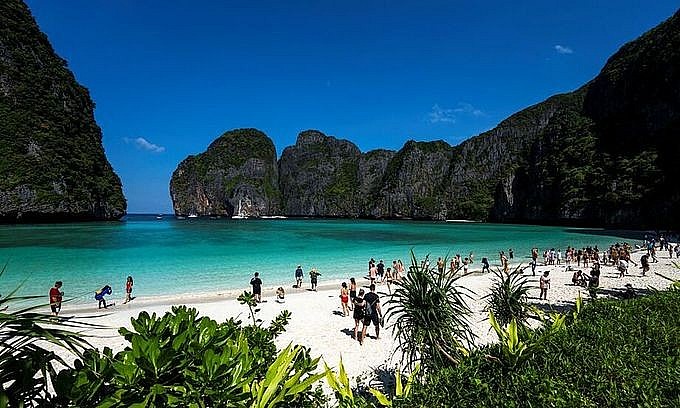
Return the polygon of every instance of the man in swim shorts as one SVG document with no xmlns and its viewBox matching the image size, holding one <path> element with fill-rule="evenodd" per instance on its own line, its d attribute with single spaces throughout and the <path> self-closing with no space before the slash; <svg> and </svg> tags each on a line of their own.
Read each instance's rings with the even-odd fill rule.
<svg viewBox="0 0 680 408">
<path fill-rule="evenodd" d="M 379 339 L 380 326 L 380 322 L 382 318 L 382 312 L 380 307 L 380 303 L 379 296 L 375 292 L 375 284 L 371 284 L 369 288 L 371 291 L 364 296 L 364 300 L 366 303 L 366 309 L 370 309 L 370 314 L 365 314 L 363 320 L 362 340 L 366 338 L 366 334 L 367 328 L 372 322 L 375 327 L 376 331 L 376 339 Z"/>
</svg>

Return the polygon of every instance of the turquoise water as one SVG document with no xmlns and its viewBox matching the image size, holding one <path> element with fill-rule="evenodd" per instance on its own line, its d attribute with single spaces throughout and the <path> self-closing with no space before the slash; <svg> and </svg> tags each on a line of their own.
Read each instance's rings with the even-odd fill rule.
<svg viewBox="0 0 680 408">
<path fill-rule="evenodd" d="M 23 293 L 46 294 L 55 280 L 63 280 L 65 294 L 90 302 L 92 292 L 107 283 L 114 288 L 114 297 L 122 296 L 126 277 L 131 274 L 135 280 L 135 296 L 195 293 L 217 293 L 221 291 L 247 287 L 252 272 L 259 271 L 266 286 L 292 285 L 294 268 L 302 263 L 307 281 L 307 272 L 313 265 L 321 271 L 320 281 L 365 276 L 368 258 L 383 259 L 388 267 L 393 259 L 401 259 L 408 265 L 410 248 L 419 256 L 430 254 L 434 257 L 474 252 L 477 262 L 485 255 L 494 263 L 498 263 L 498 251 L 514 248 L 516 260 L 526 260 L 532 246 L 541 248 L 595 245 L 603 246 L 622 240 L 620 232 L 537 226 L 464 223 L 393 221 L 323 220 L 220 220 L 198 219 L 177 220 L 170 216 L 158 221 L 152 216 L 128 216 L 124 222 L 98 223 L 0 226 L 0 263 L 7 263 L 7 270 L 0 280 L 0 293 L 5 294 L 21 283 Z"/>
</svg>

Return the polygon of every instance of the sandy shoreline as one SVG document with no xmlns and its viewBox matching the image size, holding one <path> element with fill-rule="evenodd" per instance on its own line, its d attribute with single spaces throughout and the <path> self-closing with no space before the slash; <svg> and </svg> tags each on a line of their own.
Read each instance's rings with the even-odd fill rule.
<svg viewBox="0 0 680 408">
<path fill-rule="evenodd" d="M 267 324 L 283 310 L 290 310 L 292 317 L 286 331 L 276 340 L 277 346 L 284 347 L 289 343 L 300 344 L 311 348 L 312 356 L 321 355 L 329 365 L 336 366 L 341 356 L 350 376 L 354 377 L 384 365 L 393 366 L 398 363 L 399 357 L 395 352 L 397 345 L 387 324 L 381 331 L 381 338 L 376 340 L 373 326 L 368 331 L 370 338 L 361 346 L 353 339 L 354 319 L 342 316 L 339 298 L 339 280 L 322 283 L 317 292 L 309 291 L 308 283 L 301 289 L 286 288 L 286 302 L 282 304 L 275 302 L 274 288 L 265 288 L 259 317 Z M 249 319 L 248 308 L 234 299 L 244 290 L 235 290 L 211 296 L 174 296 L 137 299 L 125 305 L 119 303 L 106 311 L 96 309 L 96 305 L 70 308 L 66 304 L 61 316 L 87 317 L 89 322 L 100 324 L 109 328 L 87 330 L 92 345 L 99 348 L 110 347 L 116 352 L 127 346 L 124 340 L 117 332 L 119 327 L 130 327 L 130 319 L 145 311 L 162 315 L 174 305 L 183 304 L 197 309 L 202 316 L 208 316 L 220 322 L 233 316 L 247 323 Z M 579 292 L 584 299 L 588 298 L 587 291 L 582 287 L 571 284 L 572 271 L 566 271 L 565 265 L 540 266 L 536 267 L 536 276 L 532 276 L 529 268 L 525 269 L 525 275 L 534 287 L 529 294 L 531 302 L 556 307 L 572 305 Z M 621 279 L 613 266 L 602 266 L 600 286 L 603 292 L 613 293 L 624 289 L 627 282 L 639 291 L 652 287 L 663 289 L 671 283 L 654 272 L 658 272 L 675 279 L 680 279 L 680 272 L 672 266 L 668 252 L 659 252 L 659 262 L 651 264 L 651 273 L 642 278 L 639 268 L 633 267 L 629 268 L 630 275 Z M 474 295 L 469 305 L 473 312 L 470 321 L 477 338 L 477 344 L 483 344 L 495 340 L 495 335 L 489 329 L 483 296 L 487 294 L 494 275 L 474 273 L 459 280 L 459 284 L 473 291 Z M 550 270 L 551 286 L 547 301 L 538 301 L 538 279 L 543 270 Z M 387 285 L 378 285 L 377 291 L 383 304 L 388 300 Z M 644 253 L 639 251 L 633 254 L 633 258 L 639 265 L 639 258 Z M 72 357 L 62 350 L 58 352 L 68 361 L 72 361 Z M 358 285 L 368 287 L 368 280 L 360 279 Z M 526 259 L 520 259 L 526 266 Z"/>
</svg>

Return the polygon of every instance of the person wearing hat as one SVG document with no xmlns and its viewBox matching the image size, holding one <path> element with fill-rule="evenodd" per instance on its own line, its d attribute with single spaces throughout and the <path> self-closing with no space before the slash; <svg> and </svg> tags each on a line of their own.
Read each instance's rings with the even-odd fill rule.
<svg viewBox="0 0 680 408">
<path fill-rule="evenodd" d="M 296 286 L 297 288 L 301 288 L 304 274 L 303 276 L 303 271 L 301 267 L 301 265 L 297 265 L 297 269 L 295 271 Z"/>
<path fill-rule="evenodd" d="M 321 275 L 316 268 L 312 268 L 310 271 L 309 276 L 310 274 L 311 287 L 313 291 L 317 291 L 318 277 L 319 276 Z"/>
</svg>

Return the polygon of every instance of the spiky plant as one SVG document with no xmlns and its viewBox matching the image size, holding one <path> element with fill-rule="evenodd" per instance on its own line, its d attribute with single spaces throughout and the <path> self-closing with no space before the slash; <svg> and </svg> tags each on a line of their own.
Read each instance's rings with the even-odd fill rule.
<svg viewBox="0 0 680 408">
<path fill-rule="evenodd" d="M 466 275 L 453 270 L 440 273 L 435 269 L 425 267 L 426 262 L 419 263 L 411 250 L 411 264 L 408 275 L 400 282 L 386 304 L 386 317 L 398 342 L 398 350 L 402 352 L 402 360 L 410 370 L 419 362 L 428 369 L 457 363 L 461 355 L 466 353 L 474 338 L 468 318 L 471 313 L 466 300 L 471 298 L 472 292 L 458 285 L 457 280 Z"/>
<path fill-rule="evenodd" d="M 501 327 L 505 327 L 514 319 L 519 325 L 523 326 L 526 322 L 530 315 L 530 306 L 528 302 L 528 292 L 530 288 L 527 278 L 523 276 L 521 267 L 519 266 L 509 273 L 505 273 L 498 269 L 494 271 L 494 277 L 490 292 L 485 297 L 487 304 L 487 310 L 492 312 L 496 320 Z"/>
<path fill-rule="evenodd" d="M 90 347 L 86 339 L 80 334 L 69 330 L 95 326 L 87 323 L 75 321 L 70 318 L 54 317 L 38 311 L 46 306 L 45 296 L 17 296 L 18 287 L 6 296 L 0 297 L 0 406 L 23 406 L 27 407 L 48 405 L 50 396 L 48 391 L 49 381 L 55 377 L 55 364 L 66 365 L 65 361 L 50 349 L 63 348 L 78 355 L 86 348 Z M 5 272 L 7 264 L 0 271 L 0 279 Z"/>
</svg>

